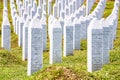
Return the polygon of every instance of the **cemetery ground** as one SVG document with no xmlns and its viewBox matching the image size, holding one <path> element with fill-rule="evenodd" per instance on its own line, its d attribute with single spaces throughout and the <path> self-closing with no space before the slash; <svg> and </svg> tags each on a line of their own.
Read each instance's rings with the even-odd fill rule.
<svg viewBox="0 0 120 80">
<path fill-rule="evenodd" d="M 119 16 L 119 25 L 117 31 L 117 37 L 115 41 L 114 42 L 114 49 L 110 51 L 110 63 L 106 65 L 100 70 L 92 73 L 88 73 L 87 70 L 87 41 L 82 39 L 81 50 L 75 50 L 74 52 L 74 56 L 63 57 L 62 62 L 63 63 L 59 63 L 51 65 L 49 63 L 49 41 L 48 39 L 47 47 L 47 51 L 44 52 L 44 59 L 43 57 L 44 62 L 42 70 L 41 70 L 29 77 L 27 75 L 27 61 L 22 61 L 22 48 L 18 47 L 17 36 L 14 32 L 13 34 L 12 20 L 10 15 L 9 13 L 9 18 L 11 25 L 11 43 L 12 49 L 9 51 L 3 50 L 5 49 L 0 48 L 0 80 L 52 80 L 58 79 L 56 80 L 72 80 L 89 79 L 102 80 L 100 79 L 107 80 L 120 80 L 120 13 Z M 114 1 L 108 1 L 107 4 L 103 17 L 107 17 L 112 11 L 114 3 Z M 1 27 L 2 20 L 2 15 L 3 5 L 2 0 L 0 0 L 0 25 Z M 10 14 L 10 5 L 8 5 L 9 6 L 8 10 Z M 1 34 L 0 36 L 0 42 L 1 40 Z M 1 28 L 0 29 L 0 35 L 1 33 Z M 97 4 L 94 5 L 94 6 L 95 7 Z"/>
</svg>

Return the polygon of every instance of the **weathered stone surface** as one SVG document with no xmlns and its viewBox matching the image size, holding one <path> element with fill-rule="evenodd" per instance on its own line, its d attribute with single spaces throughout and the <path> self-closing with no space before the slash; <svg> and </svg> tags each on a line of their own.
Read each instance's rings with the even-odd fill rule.
<svg viewBox="0 0 120 80">
<path fill-rule="evenodd" d="M 59 20 L 59 21 L 61 25 L 62 31 L 62 36 L 64 33 L 64 19 L 60 17 Z"/>
<path fill-rule="evenodd" d="M 21 17 L 19 23 L 19 27 L 18 40 L 18 46 L 21 47 L 22 45 L 23 32 L 23 27 L 25 19 L 24 21 L 23 17 Z"/>
<path fill-rule="evenodd" d="M 80 26 L 81 26 L 80 22 L 78 18 L 76 18 L 73 22 L 74 25 L 73 30 L 73 49 L 78 50 L 80 49 Z"/>
<path fill-rule="evenodd" d="M 57 17 L 57 6 L 58 5 L 54 4 L 53 9 L 53 14 L 56 19 Z"/>
<path fill-rule="evenodd" d="M 41 25 L 43 29 L 43 50 L 46 50 L 47 38 L 47 28 L 46 17 L 44 16 L 43 15 L 41 19 L 40 22 L 41 20 Z"/>
<path fill-rule="evenodd" d="M 102 46 L 103 38 L 103 29 L 100 24 L 100 21 L 96 19 L 93 19 L 90 24 L 88 28 L 88 30 L 87 35 L 88 35 L 87 39 L 88 47 L 87 45 L 88 50 L 87 55 L 87 62 L 88 72 L 92 72 L 98 70 L 100 70 L 102 67 L 102 58 L 103 44 Z"/>
<path fill-rule="evenodd" d="M 80 20 L 80 22 L 81 26 L 80 24 L 81 29 L 80 27 L 81 31 L 80 29 L 80 35 L 81 39 L 86 39 L 87 37 L 87 32 L 86 21 L 86 17 L 81 16 L 79 20 Z"/>
<path fill-rule="evenodd" d="M 62 31 L 61 26 L 59 22 L 60 21 L 54 20 L 52 24 L 51 30 L 50 41 L 50 56 L 49 54 L 50 58 L 50 64 L 56 63 L 60 63 L 62 60 Z"/>
<path fill-rule="evenodd" d="M 4 0 L 4 8 L 7 8 L 7 0 Z"/>
<path fill-rule="evenodd" d="M 96 0 L 87 0 L 86 3 L 87 6 L 86 11 L 87 16 L 89 14 L 92 7 L 95 1 Z"/>
<path fill-rule="evenodd" d="M 72 22 L 68 19 L 69 20 L 65 21 L 64 28 L 64 56 L 74 55 L 73 54 L 73 26 Z"/>
<path fill-rule="evenodd" d="M 23 41 L 22 50 L 23 56 L 23 60 L 27 60 L 28 58 L 28 30 L 31 19 L 32 18 L 28 17 L 24 24 L 23 29 Z"/>
<path fill-rule="evenodd" d="M 110 33 L 110 29 L 108 23 L 108 22 L 103 19 L 101 20 L 101 24 L 103 28 L 103 49 L 102 60 L 103 64 L 108 64 L 109 62 L 109 38 L 110 34 L 108 33 Z"/>
<path fill-rule="evenodd" d="M 30 27 L 28 29 L 28 35 L 29 33 L 28 38 L 28 47 L 29 45 L 28 50 L 28 70 L 27 74 L 30 75 L 34 73 L 40 69 L 42 68 L 43 64 L 43 34 L 42 36 L 43 31 L 42 26 L 38 23 L 40 23 L 40 20 L 35 17 L 34 17 L 31 22 L 30 25 Z"/>
<path fill-rule="evenodd" d="M 52 0 L 48 0 L 48 14 L 49 16 L 52 12 Z"/>
<path fill-rule="evenodd" d="M 54 20 L 55 19 L 53 15 L 50 15 L 48 19 L 49 20 L 48 25 L 48 32 L 50 38 L 51 27 L 52 23 Z"/>
<path fill-rule="evenodd" d="M 10 39 L 10 32 L 11 32 L 10 28 L 10 24 L 7 16 L 3 16 L 2 29 L 2 47 L 8 50 L 10 50 L 11 46 Z"/>
</svg>

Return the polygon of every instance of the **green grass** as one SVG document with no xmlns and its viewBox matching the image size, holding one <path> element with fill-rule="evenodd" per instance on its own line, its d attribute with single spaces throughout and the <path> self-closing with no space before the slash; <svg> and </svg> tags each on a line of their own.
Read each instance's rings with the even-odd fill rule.
<svg viewBox="0 0 120 80">
<path fill-rule="evenodd" d="M 13 29 L 12 22 L 10 14 L 9 15 L 9 17 L 11 25 L 11 43 L 12 49 L 9 51 L 5 50 L 1 48 L 0 49 L 0 80 L 56 80 L 54 79 L 63 80 L 80 80 L 78 79 L 87 80 L 120 80 L 120 43 L 120 13 L 119 16 L 119 24 L 117 32 L 117 37 L 115 41 L 114 42 L 114 49 L 110 51 L 110 63 L 106 65 L 104 65 L 102 69 L 98 71 L 92 73 L 88 73 L 87 70 L 87 42 L 86 40 L 82 40 L 81 43 L 81 50 L 75 50 L 73 56 L 63 57 L 62 59 L 62 63 L 55 64 L 51 65 L 49 63 L 49 39 L 47 45 L 47 50 L 44 54 L 43 61 L 44 59 L 43 65 L 44 67 L 40 70 L 31 76 L 29 78 L 27 75 L 27 61 L 22 61 L 22 50 L 17 44 L 19 43 L 17 42 L 18 38 L 17 36 L 14 32 L 13 34 Z M 107 3 L 106 10 L 105 10 L 103 18 L 109 16 L 113 8 L 114 1 L 110 1 L 108 2 Z M 0 3 L 0 26 L 2 22 L 2 12 L 3 4 L 1 0 Z M 93 8 L 95 8 L 97 4 L 98 3 L 96 3 Z M 9 13 L 10 13 L 10 7 L 9 9 Z M 1 29 L 0 27 L 0 31 L 1 33 Z M 1 40 L 1 35 L 0 38 Z M 8 6 L 9 8 L 9 5 Z"/>
</svg>

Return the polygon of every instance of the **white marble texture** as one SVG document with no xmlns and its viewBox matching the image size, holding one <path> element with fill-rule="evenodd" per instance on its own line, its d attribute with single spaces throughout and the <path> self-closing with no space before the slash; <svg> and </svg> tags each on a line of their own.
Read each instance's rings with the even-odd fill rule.
<svg viewBox="0 0 120 80">
<path fill-rule="evenodd" d="M 59 21 L 58 20 L 54 20 L 51 26 L 51 30 L 50 41 L 50 56 L 49 54 L 50 60 L 50 64 L 56 63 L 60 63 L 62 60 L 62 29 Z"/>
<path fill-rule="evenodd" d="M 28 60 L 27 75 L 30 76 L 31 75 L 42 68 L 43 66 L 43 34 L 42 36 L 43 31 L 42 26 L 38 23 L 40 23 L 40 20 L 35 16 L 32 20 L 28 29 L 28 35 L 29 33 L 28 38 L 28 47 L 29 45 L 28 50 Z"/>
<path fill-rule="evenodd" d="M 52 14 L 52 0 L 48 0 L 48 15 Z"/>
<path fill-rule="evenodd" d="M 28 17 L 24 24 L 23 29 L 23 39 L 22 52 L 23 55 L 22 56 L 23 60 L 27 60 L 28 58 L 28 30 L 31 20 L 31 19 L 32 18 Z"/>
<path fill-rule="evenodd" d="M 46 17 L 44 16 L 43 15 L 40 21 L 41 25 L 43 29 L 43 50 L 46 50 L 47 48 L 46 49 L 47 45 L 46 47 L 47 43 L 47 28 Z"/>
<path fill-rule="evenodd" d="M 25 21 L 23 17 L 21 17 L 19 21 L 19 25 L 18 38 L 18 46 L 21 47 L 22 47 L 22 42 L 23 38 L 22 40 L 23 36 L 23 26 Z"/>
<path fill-rule="evenodd" d="M 55 3 L 53 6 L 53 15 L 56 19 L 57 17 L 57 5 Z"/>
<path fill-rule="evenodd" d="M 102 19 L 101 22 L 101 24 L 103 28 L 103 48 L 102 61 L 103 64 L 108 64 L 109 62 L 109 41 L 110 33 L 109 35 L 110 31 L 110 28 L 108 24 L 110 23 L 106 20 Z"/>
<path fill-rule="evenodd" d="M 74 55 L 73 54 L 73 25 L 70 19 L 69 19 L 65 21 L 64 28 L 64 54 L 63 52 L 64 56 Z"/>
<path fill-rule="evenodd" d="M 80 27 L 81 29 L 80 25 L 81 26 L 80 22 L 78 18 L 75 18 L 73 22 L 74 26 L 73 27 L 73 49 L 76 50 L 80 50 L 80 40 L 81 42 L 80 35 Z"/>
<path fill-rule="evenodd" d="M 102 64 L 102 58 L 103 44 L 102 46 L 103 38 L 103 29 L 101 25 L 100 24 L 100 20 L 94 19 L 93 19 L 90 24 L 88 28 L 87 35 L 87 71 L 90 72 L 96 71 L 101 69 L 102 67 L 103 62 Z"/>
<path fill-rule="evenodd" d="M 11 48 L 11 42 L 9 41 L 11 41 L 10 37 L 11 33 L 10 35 L 11 31 L 10 28 L 10 24 L 7 16 L 3 16 L 2 29 L 2 42 L 1 43 L 3 48 L 7 49 L 8 50 L 12 49 Z"/>
</svg>

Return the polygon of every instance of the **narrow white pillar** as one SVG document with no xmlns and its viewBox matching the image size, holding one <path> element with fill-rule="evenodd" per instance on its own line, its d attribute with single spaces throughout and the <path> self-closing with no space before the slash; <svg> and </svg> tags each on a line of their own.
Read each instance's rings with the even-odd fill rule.
<svg viewBox="0 0 120 80">
<path fill-rule="evenodd" d="M 65 21 L 64 28 L 64 56 L 74 55 L 73 54 L 73 25 L 71 21 L 71 19 L 70 21 L 69 19 Z"/>
<path fill-rule="evenodd" d="M 28 65 L 27 70 L 28 72 L 27 73 L 29 77 L 31 75 L 42 68 L 43 64 L 43 34 L 42 36 L 43 31 L 42 26 L 40 24 L 40 20 L 35 16 L 32 20 L 28 29 L 28 35 L 29 33 L 28 38 Z"/>
<path fill-rule="evenodd" d="M 93 19 L 90 24 L 87 31 L 88 31 L 87 34 L 87 66 L 88 72 L 91 72 L 99 70 L 102 68 L 102 59 L 103 45 L 102 46 L 103 38 L 103 29 L 101 25 L 100 24 L 100 20 L 94 19 Z"/>
<path fill-rule="evenodd" d="M 50 56 L 49 54 L 50 58 L 50 64 L 56 63 L 60 63 L 62 60 L 62 31 L 61 26 L 59 22 L 60 21 L 54 20 L 52 24 L 51 30 L 50 41 Z"/>
<path fill-rule="evenodd" d="M 11 46 L 11 42 L 9 41 L 11 41 L 10 37 L 11 39 L 10 35 L 11 31 L 10 28 L 10 24 L 7 16 L 3 16 L 2 29 L 2 47 L 8 50 L 10 50 Z"/>
</svg>

